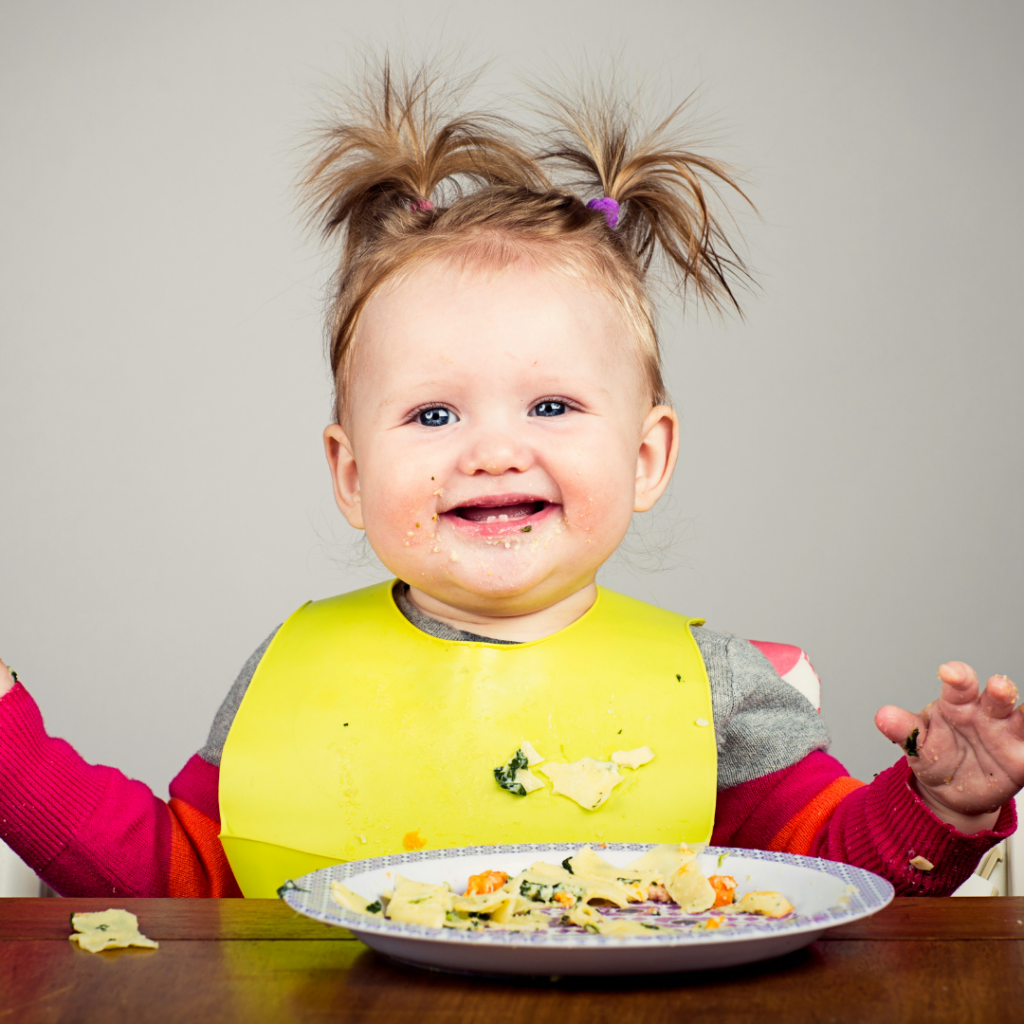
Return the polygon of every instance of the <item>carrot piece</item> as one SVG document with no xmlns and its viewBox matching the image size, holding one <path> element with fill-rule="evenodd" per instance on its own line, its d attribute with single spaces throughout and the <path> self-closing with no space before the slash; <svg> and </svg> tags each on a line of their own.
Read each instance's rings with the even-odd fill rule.
<svg viewBox="0 0 1024 1024">
<path fill-rule="evenodd" d="M 713 908 L 731 905 L 734 901 L 734 892 L 737 886 L 736 880 L 731 876 L 723 876 L 715 875 L 708 878 L 709 883 L 715 891 L 716 896 Z"/>
<path fill-rule="evenodd" d="M 423 848 L 427 845 L 427 841 L 419 835 L 419 829 L 404 834 L 402 842 L 404 848 L 409 851 L 415 851 Z"/>
<path fill-rule="evenodd" d="M 492 893 L 501 888 L 508 881 L 508 875 L 500 871 L 486 871 L 469 877 L 467 891 L 463 894 L 467 896 Z"/>
</svg>

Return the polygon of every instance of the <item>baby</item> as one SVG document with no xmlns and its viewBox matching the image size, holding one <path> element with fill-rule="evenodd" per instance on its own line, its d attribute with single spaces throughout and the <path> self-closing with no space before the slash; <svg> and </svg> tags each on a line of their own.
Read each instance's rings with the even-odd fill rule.
<svg viewBox="0 0 1024 1024">
<path fill-rule="evenodd" d="M 300 609 L 250 657 L 217 715 L 207 744 L 173 781 L 168 804 L 111 768 L 86 765 L 64 741 L 49 738 L 28 692 L 0 662 L 0 836 L 62 894 L 123 896 L 271 895 L 285 879 L 326 864 L 409 849 L 529 841 L 703 841 L 824 856 L 875 870 L 906 894 L 948 894 L 968 876 L 985 850 L 1014 830 L 1013 796 L 1024 783 L 1024 715 L 1010 680 L 994 676 L 982 692 L 971 667 L 955 661 L 940 667 L 941 695 L 919 715 L 886 706 L 875 723 L 906 755 L 866 786 L 827 755 L 828 734 L 813 702 L 783 677 L 803 652 L 778 645 L 756 645 L 596 586 L 596 574 L 625 536 L 633 513 L 649 510 L 665 491 L 676 462 L 680 425 L 666 397 L 645 273 L 657 256 L 710 304 L 734 302 L 729 283 L 744 271 L 708 204 L 709 184 L 735 188 L 725 168 L 678 145 L 671 124 L 633 141 L 625 107 L 555 102 L 564 127 L 553 150 L 534 155 L 496 120 L 434 114 L 427 77 L 396 84 L 386 70 L 365 109 L 330 128 L 305 185 L 326 233 L 345 238 L 330 326 L 337 417 L 323 434 L 337 505 L 396 579 Z M 571 169 L 580 193 L 551 182 L 545 168 Z"/>
</svg>

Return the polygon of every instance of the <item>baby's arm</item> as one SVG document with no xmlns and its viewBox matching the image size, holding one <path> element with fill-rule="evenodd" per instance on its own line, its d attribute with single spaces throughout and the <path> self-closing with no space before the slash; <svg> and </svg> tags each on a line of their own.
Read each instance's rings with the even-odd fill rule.
<svg viewBox="0 0 1024 1024">
<path fill-rule="evenodd" d="M 992 676 L 982 693 L 973 668 L 958 661 L 941 665 L 938 674 L 943 685 L 940 697 L 917 715 L 894 706 L 882 707 L 874 719 L 882 734 L 904 748 L 914 790 L 940 820 L 956 827 L 962 833 L 969 834 L 994 828 L 1002 807 L 1024 786 L 1024 708 L 1015 708 L 1018 695 L 1015 685 L 1005 676 Z"/>
<path fill-rule="evenodd" d="M 913 776 L 905 758 L 867 785 L 851 778 L 839 762 L 824 752 L 829 740 L 819 714 L 778 676 L 773 666 L 746 641 L 696 629 L 715 698 L 715 724 L 719 737 L 719 792 L 713 843 L 820 856 L 866 868 L 891 880 L 900 895 L 947 895 L 971 874 L 984 852 L 1015 829 L 1014 804 L 1004 804 L 991 830 L 973 828 L 968 835 L 939 820 L 910 784 Z M 912 863 L 919 856 L 935 866 L 925 872 Z"/>
<path fill-rule="evenodd" d="M 912 774 L 903 761 L 879 774 L 869 786 L 850 777 L 838 761 L 822 751 L 815 751 L 794 765 L 720 792 L 712 843 L 817 856 L 862 867 L 890 880 L 898 895 L 947 896 L 968 878 L 987 849 L 1013 832 L 1016 821 L 1012 802 L 1003 808 L 993 830 L 966 835 L 939 821 L 908 785 Z"/>
<path fill-rule="evenodd" d="M 0 836 L 53 888 L 64 895 L 95 896 L 197 896 L 240 895 L 220 845 L 217 800 L 218 769 L 195 756 L 171 784 L 171 801 L 161 801 L 142 783 L 128 778 L 115 769 L 86 763 L 69 744 L 46 733 L 40 712 L 29 694 L 0 661 Z"/>
</svg>

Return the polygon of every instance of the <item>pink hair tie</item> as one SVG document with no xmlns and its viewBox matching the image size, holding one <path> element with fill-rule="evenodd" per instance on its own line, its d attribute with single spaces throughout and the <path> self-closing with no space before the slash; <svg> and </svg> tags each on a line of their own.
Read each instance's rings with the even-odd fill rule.
<svg viewBox="0 0 1024 1024">
<path fill-rule="evenodd" d="M 609 197 L 602 197 L 592 199 L 586 203 L 588 208 L 597 210 L 603 213 L 609 228 L 614 230 L 617 226 L 619 221 L 620 206 L 617 201 Z"/>
<path fill-rule="evenodd" d="M 430 200 L 423 198 L 418 198 L 413 201 L 410 207 L 413 212 L 430 211 L 434 209 L 434 205 Z"/>
</svg>

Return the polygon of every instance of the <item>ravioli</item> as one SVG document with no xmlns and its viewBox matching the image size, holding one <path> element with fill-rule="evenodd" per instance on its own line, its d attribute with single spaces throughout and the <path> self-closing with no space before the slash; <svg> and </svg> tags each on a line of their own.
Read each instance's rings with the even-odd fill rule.
<svg viewBox="0 0 1024 1024">
<path fill-rule="evenodd" d="M 544 767 L 537 769 L 551 780 L 554 793 L 567 796 L 588 810 L 595 810 L 604 804 L 610 796 L 614 788 L 625 780 L 613 762 L 602 762 L 589 757 L 585 757 L 570 763 L 549 763 Z"/>
<path fill-rule="evenodd" d="M 133 913 L 119 909 L 109 909 L 105 911 L 88 913 L 76 913 L 71 915 L 71 923 L 75 931 L 69 937 L 71 942 L 75 942 L 83 949 L 95 953 L 110 949 L 130 947 L 129 946 L 158 949 L 160 944 L 139 933 L 138 919 Z"/>
<path fill-rule="evenodd" d="M 684 845 L 662 844 L 654 847 L 628 866 L 634 871 L 651 872 L 661 878 L 661 883 L 675 902 L 687 913 L 698 913 L 713 907 L 716 896 L 715 891 L 701 870 L 696 860 L 696 853 Z"/>
<path fill-rule="evenodd" d="M 486 872 L 496 877 L 495 888 L 482 892 L 476 883 L 483 875 L 471 876 L 466 893 L 460 896 L 447 884 L 427 884 L 396 876 L 394 889 L 383 892 L 379 901 L 371 904 L 339 883 L 332 883 L 331 892 L 336 903 L 358 913 L 377 914 L 383 904 L 385 918 L 429 927 L 461 930 L 546 931 L 555 921 L 607 936 L 629 937 L 678 930 L 680 922 L 655 924 L 649 915 L 663 915 L 665 903 L 674 902 L 686 914 L 699 914 L 715 905 L 716 891 L 699 867 L 696 851 L 684 844 L 655 846 L 623 868 L 610 864 L 587 845 L 559 865 L 538 861 L 511 879 L 503 872 Z M 736 914 L 750 913 L 783 918 L 795 909 L 779 892 L 749 892 L 733 907 L 726 907 L 722 916 L 681 924 L 684 929 L 729 927 Z M 620 909 L 655 901 L 637 915 L 618 916 L 614 910 L 605 915 L 594 904 Z"/>
<path fill-rule="evenodd" d="M 629 751 L 616 751 L 611 754 L 611 761 L 619 766 L 635 769 L 653 760 L 655 756 L 650 747 L 646 745 Z"/>
</svg>

